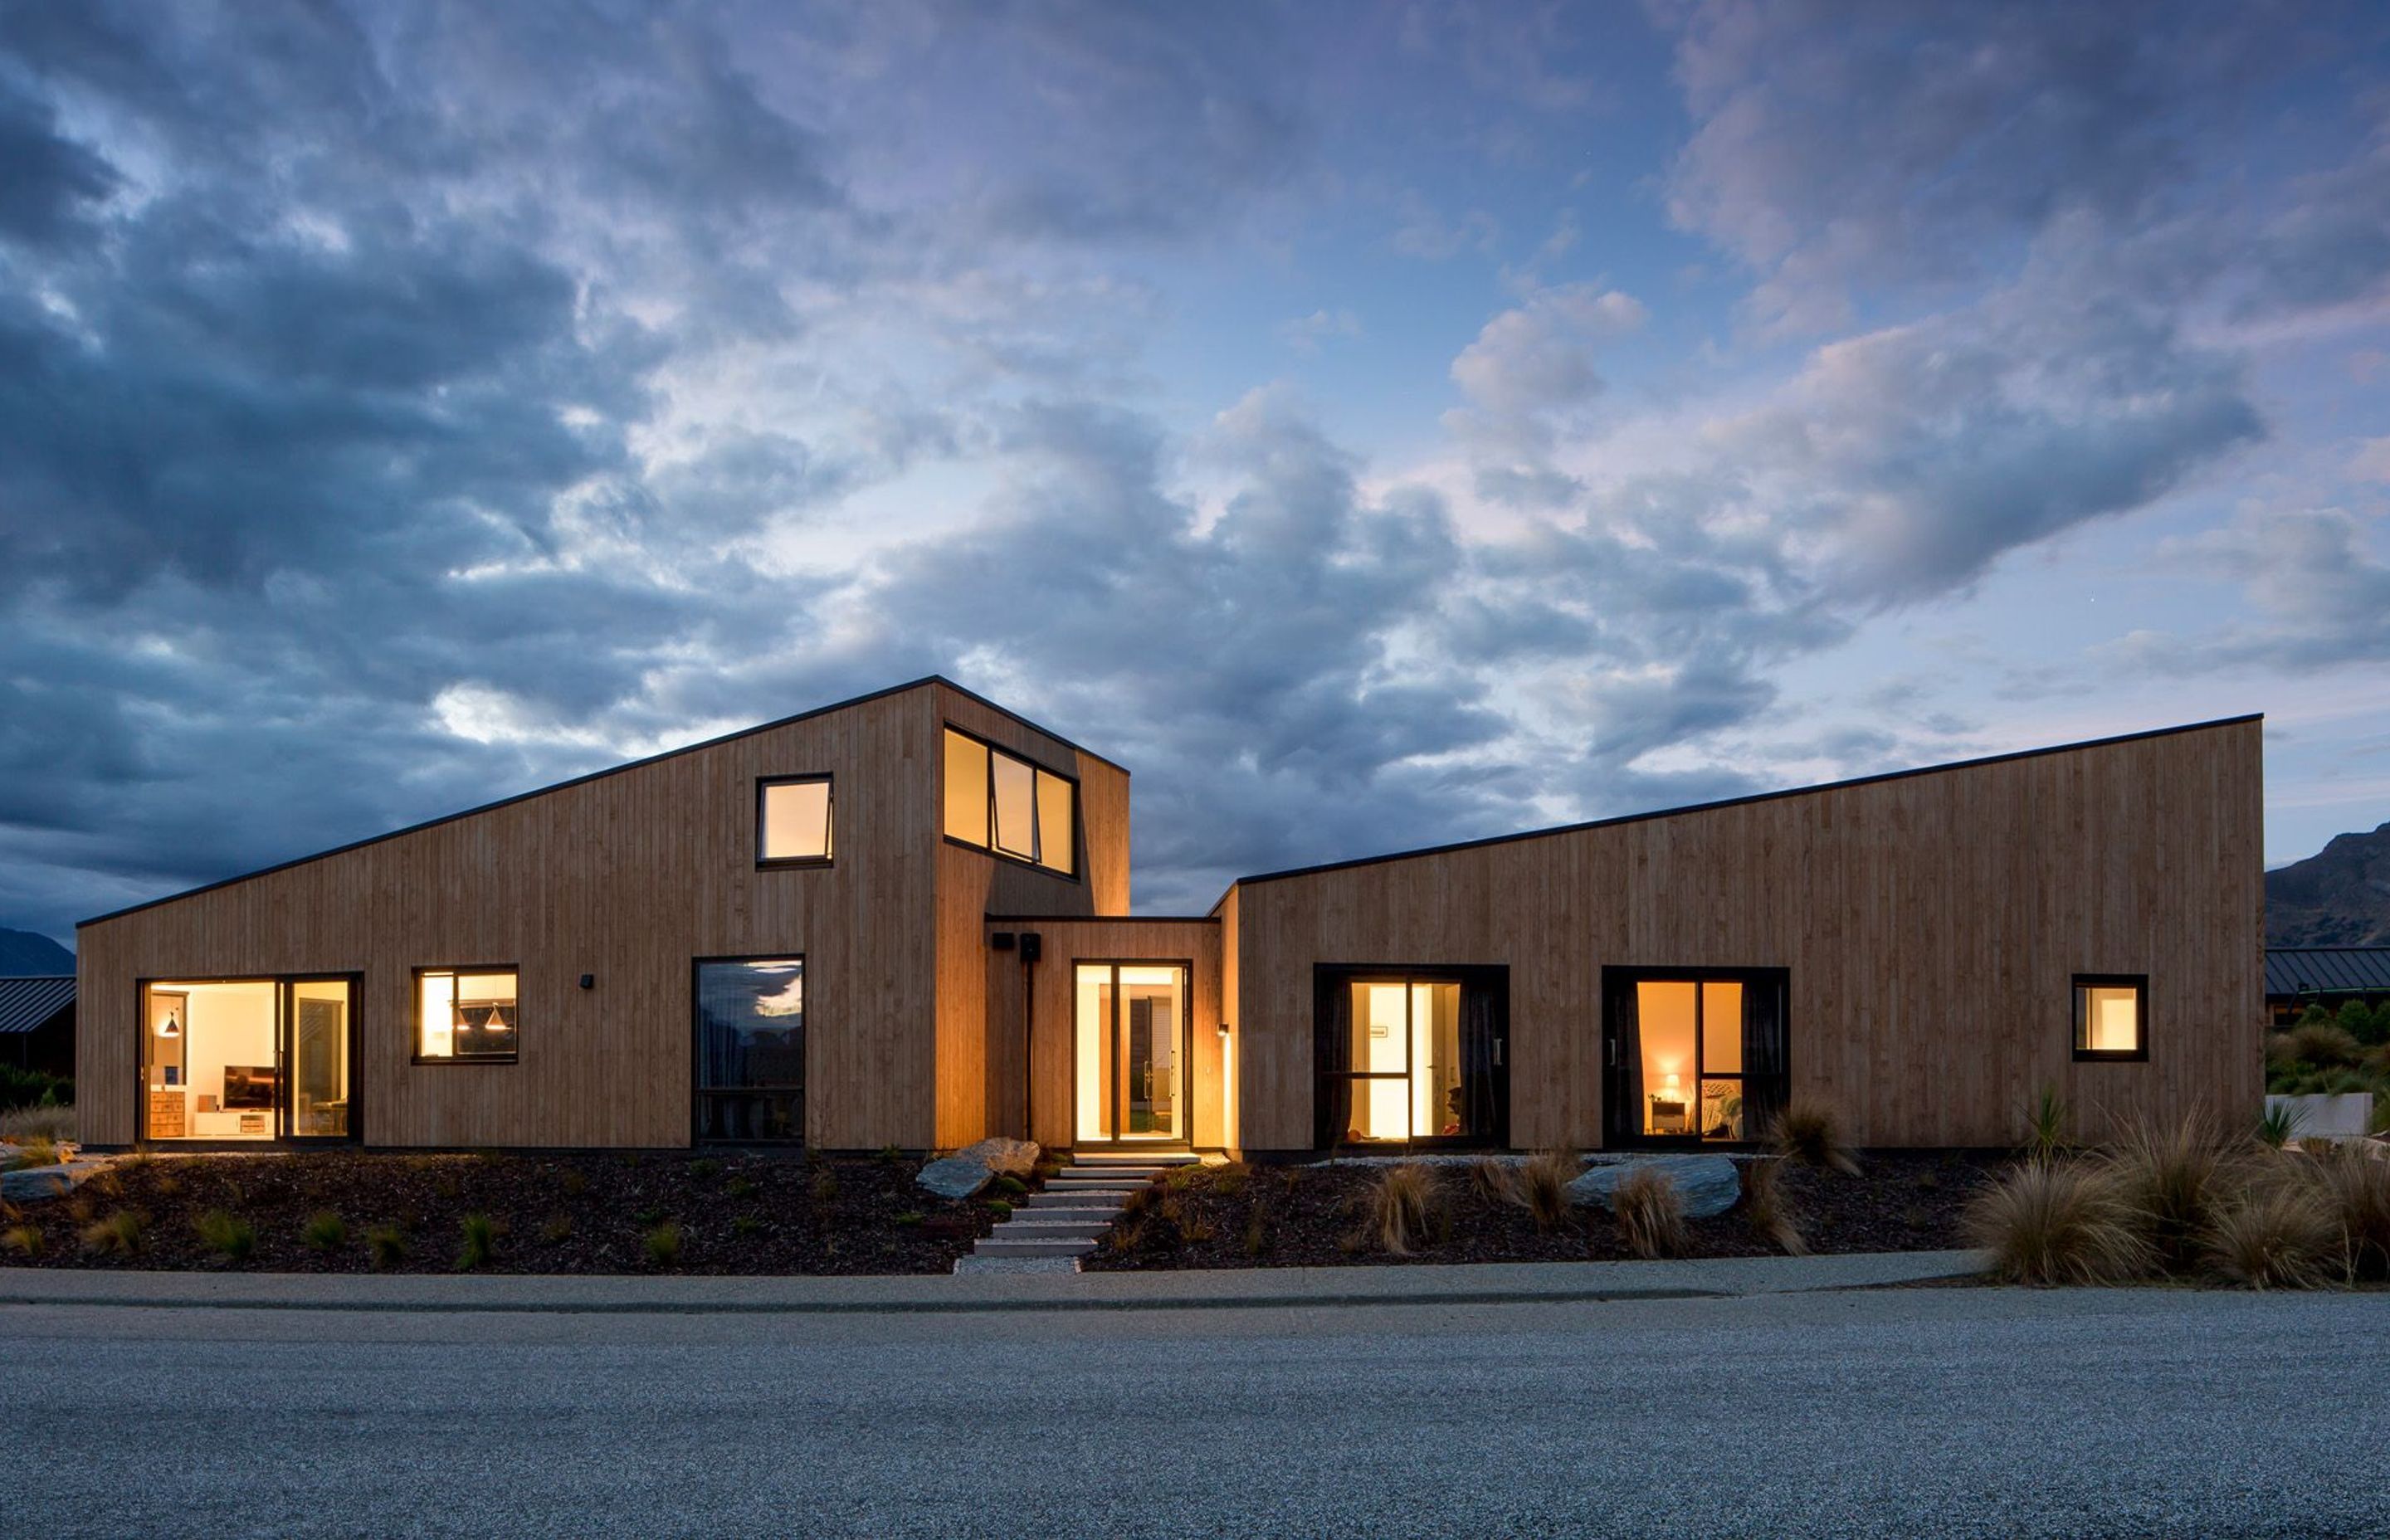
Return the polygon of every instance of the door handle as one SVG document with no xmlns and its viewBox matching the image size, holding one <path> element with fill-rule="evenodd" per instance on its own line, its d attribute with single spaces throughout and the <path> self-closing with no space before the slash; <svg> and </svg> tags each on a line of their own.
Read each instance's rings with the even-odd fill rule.
<svg viewBox="0 0 2390 1540">
<path fill-rule="evenodd" d="M 1504 1061 L 1506 1040 L 1497 1037 L 1494 1043 L 1493 1063 L 1496 1068 L 1504 1068 Z"/>
</svg>

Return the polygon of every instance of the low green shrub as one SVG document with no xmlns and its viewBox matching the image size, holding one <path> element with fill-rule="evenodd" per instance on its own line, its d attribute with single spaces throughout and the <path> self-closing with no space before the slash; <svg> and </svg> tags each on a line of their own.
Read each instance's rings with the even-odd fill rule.
<svg viewBox="0 0 2390 1540">
<path fill-rule="evenodd" d="M 540 1232 L 540 1238 L 543 1243 L 552 1245 L 560 1243 L 571 1237 L 573 1232 L 573 1222 L 568 1215 L 559 1213 L 551 1216 L 544 1223 Z"/>
<path fill-rule="evenodd" d="M 1026 1183 L 1010 1174 L 999 1174 L 993 1185 L 996 1191 L 1009 1198 L 1024 1197 L 1030 1190 Z"/>
<path fill-rule="evenodd" d="M 2297 1136 L 2304 1120 L 2303 1111 L 2288 1103 L 2268 1107 L 2261 1116 L 2256 1133 L 2259 1143 L 2279 1150 Z"/>
<path fill-rule="evenodd" d="M 476 1213 L 464 1215 L 460 1223 L 461 1247 L 454 1267 L 459 1271 L 474 1270 L 485 1266 L 492 1260 L 498 1237 L 498 1226 L 492 1217 L 484 1213 Z"/>
<path fill-rule="evenodd" d="M 206 1211 L 193 1224 L 202 1245 L 235 1264 L 244 1263 L 253 1254 L 256 1243 L 254 1228 L 249 1222 L 220 1209 Z"/>
<path fill-rule="evenodd" d="M 682 1232 L 677 1223 L 666 1222 L 648 1229 L 643 1238 L 643 1246 L 650 1264 L 660 1268 L 670 1268 L 677 1265 L 681 1258 L 683 1239 Z"/>
<path fill-rule="evenodd" d="M 0 1064 L 0 1111 L 29 1108 L 71 1108 L 74 1100 L 74 1084 L 71 1078 L 12 1065 Z"/>
<path fill-rule="evenodd" d="M 757 1190 L 757 1185 L 745 1174 L 733 1175 L 725 1185 L 725 1191 L 729 1197 L 742 1199 L 753 1195 Z"/>
<path fill-rule="evenodd" d="M 987 1207 L 996 1219 L 1001 1220 L 1009 1218 L 1013 1212 L 1013 1205 L 1008 1200 L 1001 1199 L 988 1200 Z"/>
<path fill-rule="evenodd" d="M 733 1217 L 730 1227 L 733 1234 L 739 1237 L 752 1237 L 762 1232 L 765 1228 L 764 1221 L 760 1217 L 751 1214 L 743 1214 Z"/>
<path fill-rule="evenodd" d="M 326 1210 L 315 1213 L 306 1221 L 302 1232 L 302 1243 L 320 1252 L 330 1252 L 346 1244 L 349 1230 L 344 1220 L 337 1212 Z"/>
<path fill-rule="evenodd" d="M 371 1263 L 377 1268 L 396 1267 L 407 1258 L 410 1249 L 404 1232 L 396 1226 L 384 1225 L 368 1229 L 365 1237 Z"/>
<path fill-rule="evenodd" d="M 900 1226 L 910 1227 L 921 1226 L 925 1219 L 925 1214 L 919 1211 L 906 1211 L 895 1214 L 893 1223 Z"/>
<path fill-rule="evenodd" d="M 825 1204 L 830 1203 L 838 1198 L 842 1188 L 836 1172 L 825 1167 L 814 1176 L 809 1186 L 809 1191 L 814 1202 Z"/>
</svg>

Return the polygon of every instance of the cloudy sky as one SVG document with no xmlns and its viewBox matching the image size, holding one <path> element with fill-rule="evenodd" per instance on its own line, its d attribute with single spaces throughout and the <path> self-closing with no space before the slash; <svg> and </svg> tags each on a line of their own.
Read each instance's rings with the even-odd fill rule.
<svg viewBox="0 0 2390 1540">
<path fill-rule="evenodd" d="M 338 4 L 0 4 L 0 922 L 65 936 L 77 918 L 937 670 L 1132 766 L 1140 909 L 1203 906 L 1237 873 L 2262 709 L 2268 713 L 2268 859 L 2390 816 L 2390 18 L 2374 6 L 1714 4 L 1530 6 Z"/>
</svg>

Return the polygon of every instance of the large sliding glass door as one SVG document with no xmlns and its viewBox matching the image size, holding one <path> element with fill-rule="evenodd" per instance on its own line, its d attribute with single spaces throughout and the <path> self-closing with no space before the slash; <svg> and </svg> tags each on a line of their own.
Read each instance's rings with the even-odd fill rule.
<svg viewBox="0 0 2390 1540">
<path fill-rule="evenodd" d="M 1605 1143 L 1743 1143 L 1762 1138 L 1788 1096 L 1786 1007 L 1787 976 L 1782 969 L 1719 970 L 1605 969 L 1605 1060 L 1610 1084 Z"/>
<path fill-rule="evenodd" d="M 1185 1143 L 1189 1137 L 1186 1078 L 1190 966 L 1183 963 L 1079 962 L 1074 970 L 1074 1136 L 1081 1142 L 1145 1141 Z"/>
<path fill-rule="evenodd" d="M 148 1140 L 254 1142 L 355 1139 L 360 1134 L 356 1093 L 357 1027 L 353 977 L 157 982 L 143 986 L 141 1136 Z"/>
<path fill-rule="evenodd" d="M 1343 1145 L 1499 1145 L 1507 1140 L 1507 972 L 1495 967 L 1430 970 L 1321 969 L 1317 980 L 1316 1143 L 1323 1149 Z"/>
</svg>

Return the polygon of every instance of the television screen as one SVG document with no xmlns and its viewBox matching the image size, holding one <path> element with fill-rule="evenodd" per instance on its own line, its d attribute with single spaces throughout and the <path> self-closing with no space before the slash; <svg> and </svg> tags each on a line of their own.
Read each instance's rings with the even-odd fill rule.
<svg viewBox="0 0 2390 1540">
<path fill-rule="evenodd" d="M 276 1077 L 276 1068 L 269 1066 L 254 1067 L 228 1066 L 225 1069 L 223 1106 L 226 1110 L 271 1110 L 274 1106 Z"/>
</svg>

